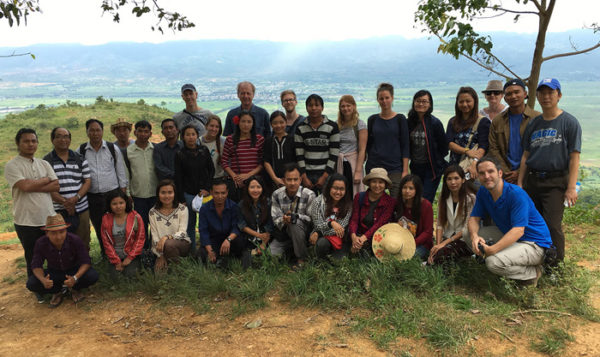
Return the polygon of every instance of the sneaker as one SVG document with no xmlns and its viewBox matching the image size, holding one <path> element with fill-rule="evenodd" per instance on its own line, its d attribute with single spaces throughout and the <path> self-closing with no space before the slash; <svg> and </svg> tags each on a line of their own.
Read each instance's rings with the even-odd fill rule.
<svg viewBox="0 0 600 357">
<path fill-rule="evenodd" d="M 41 304 L 43 304 L 45 301 L 45 299 L 43 295 L 37 292 L 34 292 L 36 298 L 38 303 Z"/>
</svg>

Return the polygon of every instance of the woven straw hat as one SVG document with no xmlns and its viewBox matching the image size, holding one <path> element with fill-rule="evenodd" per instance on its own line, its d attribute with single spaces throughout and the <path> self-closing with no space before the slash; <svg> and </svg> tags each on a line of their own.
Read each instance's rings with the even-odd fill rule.
<svg viewBox="0 0 600 357">
<path fill-rule="evenodd" d="M 381 261 L 390 258 L 394 258 L 400 261 L 411 259 L 415 255 L 416 246 L 414 238 L 410 231 L 396 223 L 389 223 L 379 228 L 373 236 L 372 248 L 376 258 Z"/>
</svg>

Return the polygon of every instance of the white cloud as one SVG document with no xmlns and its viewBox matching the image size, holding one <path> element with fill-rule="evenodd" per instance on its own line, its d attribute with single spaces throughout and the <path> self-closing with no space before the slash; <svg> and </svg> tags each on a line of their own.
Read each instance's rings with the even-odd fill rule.
<svg viewBox="0 0 600 357">
<path fill-rule="evenodd" d="M 298 1 L 276 0 L 241 1 L 237 0 L 209 1 L 162 0 L 161 5 L 170 10 L 176 10 L 183 13 L 196 24 L 194 28 L 175 33 L 165 30 L 165 35 L 149 30 L 156 20 L 148 15 L 137 19 L 126 9 L 122 11 L 120 24 L 115 24 L 107 13 L 101 17 L 100 0 L 41 0 L 42 14 L 30 15 L 27 26 L 9 28 L 5 20 L 0 23 L 0 30 L 3 35 L 0 41 L 0 47 L 26 46 L 38 43 L 79 43 L 91 45 L 117 41 L 156 42 L 177 40 L 220 39 L 228 38 L 299 42 L 321 40 L 337 40 L 395 35 L 413 38 L 425 36 L 415 25 L 413 15 L 419 1 L 383 0 L 367 1 L 345 0 L 312 0 Z M 599 21 L 600 2 L 594 0 L 558 1 L 549 30 L 555 32 L 579 28 Z M 523 16 L 517 24 L 506 18 L 477 21 L 476 28 L 482 31 L 534 32 L 537 28 L 537 16 Z M 505 0 L 504 4 L 514 3 Z"/>
</svg>

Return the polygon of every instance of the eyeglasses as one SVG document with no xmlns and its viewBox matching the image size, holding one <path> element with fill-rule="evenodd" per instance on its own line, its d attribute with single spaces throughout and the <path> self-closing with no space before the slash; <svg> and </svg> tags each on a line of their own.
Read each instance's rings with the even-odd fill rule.
<svg viewBox="0 0 600 357">
<path fill-rule="evenodd" d="M 285 103 L 294 102 L 297 100 L 295 99 L 291 98 L 293 99 L 285 99 L 281 102 Z"/>
<path fill-rule="evenodd" d="M 488 96 L 493 95 L 498 96 L 503 94 L 503 92 L 501 91 L 489 91 L 484 93 L 486 94 L 484 95 Z"/>
<path fill-rule="evenodd" d="M 415 100 L 415 103 L 418 104 L 425 105 L 430 103 L 430 101 L 426 100 Z"/>
</svg>

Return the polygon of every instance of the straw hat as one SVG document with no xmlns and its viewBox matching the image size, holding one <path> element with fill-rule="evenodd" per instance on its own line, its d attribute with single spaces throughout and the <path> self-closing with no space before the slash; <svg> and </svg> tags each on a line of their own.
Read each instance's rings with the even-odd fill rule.
<svg viewBox="0 0 600 357">
<path fill-rule="evenodd" d="M 387 170 L 383 168 L 373 168 L 363 179 L 363 184 L 368 185 L 370 180 L 373 179 L 377 178 L 386 181 L 389 187 L 390 185 L 391 187 L 392 183 L 390 179 L 389 179 Z"/>
<path fill-rule="evenodd" d="M 132 126 L 133 125 L 125 120 L 127 119 L 122 118 L 118 118 L 116 123 L 112 124 L 111 127 L 111 133 L 115 134 L 114 133 L 117 127 L 127 127 L 131 132 Z"/>
<path fill-rule="evenodd" d="M 400 225 L 396 223 L 389 223 L 379 228 L 373 236 L 372 244 L 372 248 L 376 258 L 381 261 L 382 261 L 388 257 L 394 258 L 400 261 L 411 259 L 415 255 L 416 246 L 414 238 L 410 231 L 404 228 Z"/>
<path fill-rule="evenodd" d="M 68 228 L 71 224 L 65 222 L 63 216 L 59 214 L 57 214 L 52 216 L 48 216 L 46 221 L 46 225 L 40 229 L 47 231 L 57 231 L 62 230 Z"/>
<path fill-rule="evenodd" d="M 503 87 L 503 82 L 499 80 L 490 80 L 487 85 L 486 89 L 482 91 L 482 93 L 491 92 L 503 92 L 504 86 Z"/>
</svg>

